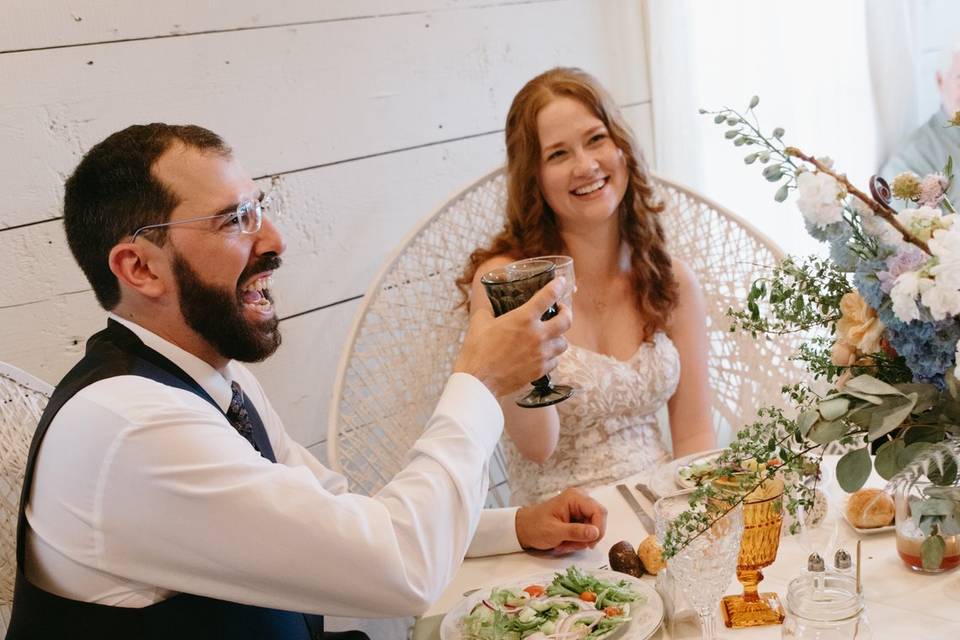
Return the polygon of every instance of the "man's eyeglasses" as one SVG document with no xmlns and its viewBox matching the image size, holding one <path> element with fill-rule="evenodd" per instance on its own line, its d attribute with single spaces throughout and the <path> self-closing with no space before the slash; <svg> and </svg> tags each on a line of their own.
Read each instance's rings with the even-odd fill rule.
<svg viewBox="0 0 960 640">
<path fill-rule="evenodd" d="M 172 222 L 161 223 L 143 226 L 133 232 L 132 242 L 140 235 L 159 228 L 208 220 L 223 219 L 225 223 L 216 230 L 226 233 L 250 234 L 258 232 L 262 225 L 262 219 L 265 212 L 276 221 L 281 215 L 281 203 L 279 194 L 274 189 L 268 194 L 264 195 L 258 200 L 244 200 L 237 206 L 236 210 L 210 216 L 205 216 Z"/>
</svg>

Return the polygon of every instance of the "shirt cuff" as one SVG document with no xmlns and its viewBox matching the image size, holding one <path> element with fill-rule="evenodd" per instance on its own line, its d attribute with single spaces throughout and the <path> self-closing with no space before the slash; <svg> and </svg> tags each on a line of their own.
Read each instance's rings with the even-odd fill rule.
<svg viewBox="0 0 960 640">
<path fill-rule="evenodd" d="M 451 374 L 434 414 L 456 416 L 456 421 L 461 423 L 469 434 L 491 455 L 499 440 L 502 433 L 504 421 L 502 410 L 496 399 L 485 385 L 472 375 L 460 372 Z"/>
<path fill-rule="evenodd" d="M 486 509 L 482 511 L 476 533 L 467 552 L 467 557 L 473 557 L 497 555 L 520 552 L 522 548 L 517 538 L 516 531 L 516 515 L 519 507 L 512 507 L 508 508 Z"/>
</svg>

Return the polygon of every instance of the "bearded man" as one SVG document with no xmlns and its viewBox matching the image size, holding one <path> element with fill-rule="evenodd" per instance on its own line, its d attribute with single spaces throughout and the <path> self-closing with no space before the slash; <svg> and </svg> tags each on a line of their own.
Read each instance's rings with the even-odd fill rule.
<svg viewBox="0 0 960 640">
<path fill-rule="evenodd" d="M 411 452 L 409 465 L 375 497 L 348 494 L 344 477 L 325 468 L 287 434 L 256 379 L 241 363 L 266 359 L 281 343 L 270 287 L 273 272 L 280 267 L 285 242 L 270 219 L 272 199 L 261 192 L 218 135 L 199 127 L 154 124 L 126 128 L 92 148 L 66 183 L 64 221 L 70 248 L 108 314 L 107 328 L 90 338 L 85 356 L 58 385 L 38 427 L 28 461 L 18 531 L 18 575 L 9 638 L 157 638 L 302 639 L 323 637 L 321 615 L 394 616 L 421 613 L 443 591 L 473 541 L 472 552 L 508 552 L 522 547 L 571 549 L 594 544 L 604 533 L 605 509 L 573 490 L 537 506 L 481 513 L 487 486 L 487 461 L 501 433 L 503 419 L 496 398 L 551 370 L 566 344 L 561 334 L 571 325 L 568 310 L 544 323 L 539 318 L 557 299 L 563 283 L 551 283 L 523 307 L 494 320 L 490 315 L 474 318 L 438 407 Z"/>
</svg>

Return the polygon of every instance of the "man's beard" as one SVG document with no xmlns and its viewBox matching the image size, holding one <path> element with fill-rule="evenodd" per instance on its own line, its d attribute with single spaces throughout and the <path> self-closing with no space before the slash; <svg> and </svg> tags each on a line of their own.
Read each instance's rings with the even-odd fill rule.
<svg viewBox="0 0 960 640">
<path fill-rule="evenodd" d="M 244 316 L 242 296 L 239 286 L 255 274 L 278 268 L 282 260 L 275 255 L 267 255 L 245 269 L 238 281 L 238 288 L 232 291 L 206 284 L 179 253 L 175 251 L 173 259 L 173 272 L 178 286 L 181 311 L 188 325 L 217 350 L 220 356 L 245 362 L 258 362 L 273 354 L 282 343 L 276 315 L 257 323 L 252 323 Z M 272 302 L 269 292 L 264 290 L 263 295 Z"/>
</svg>

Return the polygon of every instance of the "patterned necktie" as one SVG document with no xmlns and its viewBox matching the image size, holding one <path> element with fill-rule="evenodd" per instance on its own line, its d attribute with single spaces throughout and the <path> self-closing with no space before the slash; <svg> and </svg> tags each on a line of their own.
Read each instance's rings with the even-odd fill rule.
<svg viewBox="0 0 960 640">
<path fill-rule="evenodd" d="M 238 383 L 234 381 L 231 382 L 232 396 L 230 404 L 226 416 L 231 425 L 247 440 L 248 440 L 255 449 L 259 450 L 253 436 L 253 426 L 248 412 L 245 406 L 243 393 Z"/>
</svg>

